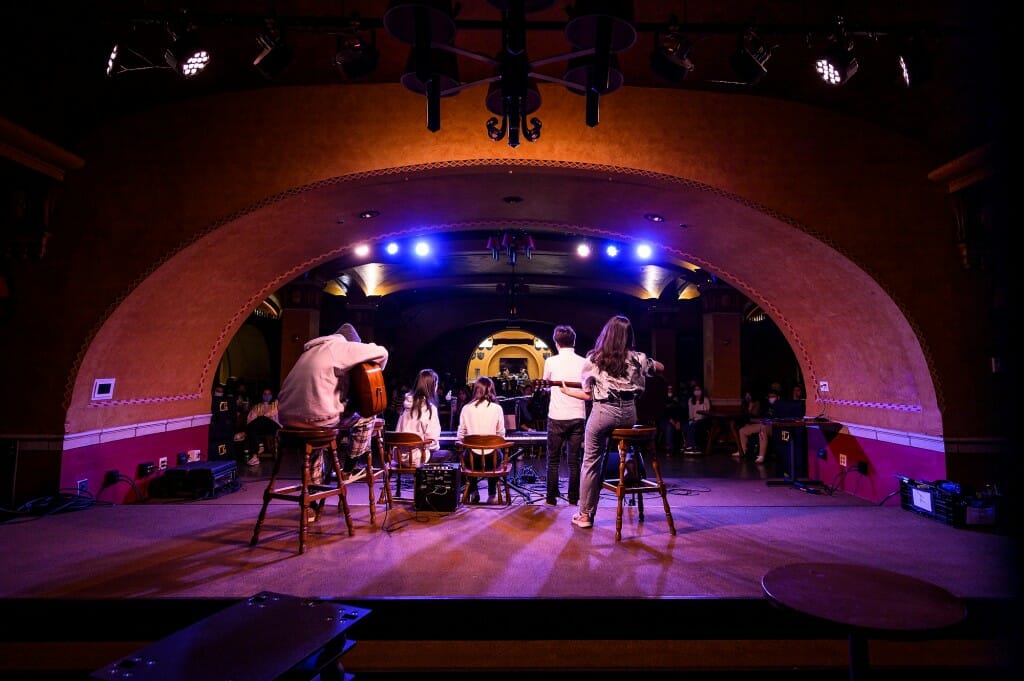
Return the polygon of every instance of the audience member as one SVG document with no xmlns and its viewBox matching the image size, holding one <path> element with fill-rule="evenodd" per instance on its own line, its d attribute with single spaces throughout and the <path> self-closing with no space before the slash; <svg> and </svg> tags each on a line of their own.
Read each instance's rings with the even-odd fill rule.
<svg viewBox="0 0 1024 681">
<path fill-rule="evenodd" d="M 760 417 L 741 427 L 738 432 L 740 449 L 739 456 L 747 457 L 747 440 L 755 432 L 758 436 L 758 454 L 754 462 L 759 464 L 764 463 L 767 451 L 768 442 L 771 432 L 771 419 L 776 416 L 775 411 L 779 395 L 777 389 L 773 388 L 768 391 L 765 402 L 760 409 Z"/>
<path fill-rule="evenodd" d="M 708 414 L 713 406 L 709 397 L 704 394 L 702 386 L 698 383 L 692 386 L 691 394 L 687 401 L 686 453 L 696 454 L 703 451 L 710 424 Z"/>
<path fill-rule="evenodd" d="M 546 483 L 546 504 L 556 505 L 559 494 L 559 470 L 562 452 L 567 450 L 568 468 L 568 482 L 567 499 L 570 506 L 579 503 L 583 440 L 586 421 L 586 402 L 566 395 L 559 390 L 550 390 L 547 418 L 546 462 L 547 466 Z M 545 360 L 542 375 L 543 380 L 556 384 L 563 382 L 580 383 L 585 359 L 575 351 L 576 334 L 573 328 L 567 325 L 557 325 L 552 335 L 557 352 Z"/>
<path fill-rule="evenodd" d="M 459 441 L 467 435 L 497 435 L 504 438 L 506 434 L 504 413 L 498 399 L 493 379 L 482 375 L 473 383 L 473 391 L 469 401 L 461 410 L 457 435 Z M 464 483 L 470 487 L 470 502 L 479 504 L 478 478 L 468 478 Z M 497 487 L 497 478 L 488 478 L 488 491 L 487 504 L 493 503 L 496 497 Z M 467 451 L 463 456 L 481 456 Z M 487 450 L 485 454 L 490 454 L 492 450 Z"/>
<path fill-rule="evenodd" d="M 563 384 L 560 389 L 564 394 L 587 400 L 594 400 L 585 428 L 584 453 L 579 504 L 571 523 L 578 527 L 587 529 L 593 526 L 603 482 L 603 461 L 608 449 L 611 432 L 617 428 L 631 428 L 637 421 L 636 398 L 644 392 L 647 378 L 665 369 L 660 362 L 635 349 L 635 339 L 632 324 L 626 316 L 616 315 L 607 321 L 598 336 L 594 348 L 587 353 L 581 375 L 581 389 L 569 388 Z"/>
<path fill-rule="evenodd" d="M 363 417 L 357 412 L 347 412 L 347 401 L 349 390 L 349 370 L 363 362 L 374 362 L 384 369 L 388 358 L 388 349 L 374 343 L 363 343 L 352 324 L 345 323 L 333 334 L 315 338 L 305 343 L 302 352 L 283 381 L 279 395 L 278 413 L 281 426 L 294 429 L 338 428 L 349 434 L 347 457 L 352 460 L 369 451 L 374 416 Z M 320 451 L 313 463 L 312 480 L 314 484 L 321 484 L 331 476 L 325 464 L 324 452 Z"/>
<path fill-rule="evenodd" d="M 425 440 L 432 441 L 425 456 L 418 449 L 412 452 L 411 465 L 419 465 L 428 461 L 441 462 L 453 460 L 452 451 L 440 449 L 441 429 L 437 394 L 438 374 L 430 368 L 420 370 L 415 380 L 413 389 L 404 396 L 403 407 L 395 430 L 399 432 L 415 433 Z"/>
<path fill-rule="evenodd" d="M 246 462 L 248 466 L 258 466 L 260 462 L 259 454 L 263 453 L 267 444 L 275 439 L 277 431 L 281 426 L 278 413 L 279 405 L 270 388 L 264 388 L 261 395 L 261 401 L 252 406 L 247 414 L 246 435 L 247 449 L 249 456 Z"/>
<path fill-rule="evenodd" d="M 665 404 L 658 420 L 658 428 L 659 448 L 668 456 L 682 451 L 684 435 L 683 425 L 686 420 L 684 407 L 679 397 L 675 392 L 672 385 L 667 385 L 666 390 Z"/>
</svg>

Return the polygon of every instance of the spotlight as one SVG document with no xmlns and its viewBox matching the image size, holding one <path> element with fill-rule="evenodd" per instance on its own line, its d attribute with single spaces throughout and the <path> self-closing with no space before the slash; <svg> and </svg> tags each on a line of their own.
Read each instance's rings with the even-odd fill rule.
<svg viewBox="0 0 1024 681">
<path fill-rule="evenodd" d="M 369 30 L 369 40 L 362 30 L 360 22 L 355 20 L 348 27 L 335 35 L 336 48 L 334 64 L 345 77 L 353 80 L 365 77 L 376 69 L 379 61 L 379 53 L 376 47 L 376 36 L 375 31 Z"/>
<path fill-rule="evenodd" d="M 394 242 L 391 242 L 387 244 L 385 251 L 390 255 L 396 255 L 399 250 L 398 244 Z"/>
<path fill-rule="evenodd" d="M 650 64 L 653 71 L 658 75 L 670 82 L 677 83 L 682 81 L 696 68 L 690 57 L 690 51 L 694 43 L 684 36 L 680 26 L 672 16 L 665 33 L 655 33 L 656 44 L 650 58 Z"/>
<path fill-rule="evenodd" d="M 646 260 L 650 258 L 652 254 L 652 250 L 650 245 L 646 244 L 639 244 L 636 249 L 636 253 L 637 257 L 641 259 Z"/>
<path fill-rule="evenodd" d="M 617 257 L 619 253 L 619 250 L 617 246 L 613 244 L 611 244 L 606 247 L 605 251 L 607 256 L 613 258 Z"/>
<path fill-rule="evenodd" d="M 765 65 L 771 55 L 771 50 L 766 47 L 753 28 L 748 28 L 739 36 L 737 49 L 730 58 L 730 63 L 739 81 L 747 85 L 753 85 L 762 79 L 767 73 Z"/>
<path fill-rule="evenodd" d="M 194 28 L 184 20 L 177 26 L 168 25 L 167 29 L 172 42 L 164 54 L 166 63 L 179 74 L 187 78 L 193 77 L 206 68 L 210 60 L 210 53 L 204 49 Z"/>
<path fill-rule="evenodd" d="M 582 258 L 586 258 L 590 256 L 591 252 L 591 249 L 588 243 L 583 242 L 577 245 L 576 250 L 577 255 Z"/>
<path fill-rule="evenodd" d="M 911 37 L 906 39 L 901 47 L 898 57 L 898 63 L 902 81 L 906 87 L 916 87 L 930 78 L 932 65 L 930 56 L 918 38 Z"/>
<path fill-rule="evenodd" d="M 415 244 L 414 249 L 414 253 L 419 257 L 424 257 L 430 254 L 430 247 L 428 243 L 424 241 L 420 241 Z"/>
<path fill-rule="evenodd" d="M 857 72 L 859 66 L 854 51 L 853 40 L 846 34 L 843 24 L 844 20 L 840 16 L 836 22 L 836 26 L 833 33 L 829 38 L 824 54 L 816 61 L 815 68 L 825 82 L 830 85 L 842 85 Z"/>
<path fill-rule="evenodd" d="M 267 79 L 272 79 L 279 75 L 291 62 L 293 58 L 293 50 L 285 41 L 282 33 L 277 27 L 273 20 L 268 20 L 266 29 L 256 37 L 261 50 L 252 63 Z"/>
</svg>

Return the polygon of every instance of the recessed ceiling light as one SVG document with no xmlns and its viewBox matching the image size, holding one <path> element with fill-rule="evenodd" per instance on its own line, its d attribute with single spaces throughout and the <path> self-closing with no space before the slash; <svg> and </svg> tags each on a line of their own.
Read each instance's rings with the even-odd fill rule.
<svg viewBox="0 0 1024 681">
<path fill-rule="evenodd" d="M 371 219 L 380 215 L 379 211 L 375 210 L 365 210 L 359 213 L 359 217 L 362 219 Z"/>
<path fill-rule="evenodd" d="M 502 200 L 507 204 L 512 205 L 517 204 L 523 202 L 523 198 L 518 196 L 505 196 Z"/>
<path fill-rule="evenodd" d="M 665 219 L 663 215 L 652 213 L 647 213 L 643 216 L 646 220 L 659 223 L 664 221 Z"/>
</svg>

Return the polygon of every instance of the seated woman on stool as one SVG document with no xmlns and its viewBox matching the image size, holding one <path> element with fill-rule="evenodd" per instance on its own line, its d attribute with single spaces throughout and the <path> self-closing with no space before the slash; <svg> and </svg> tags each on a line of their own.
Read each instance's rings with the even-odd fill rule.
<svg viewBox="0 0 1024 681">
<path fill-rule="evenodd" d="M 412 390 L 404 395 L 403 407 L 395 430 L 399 432 L 415 433 L 425 440 L 430 440 L 431 444 L 425 458 L 419 460 L 422 455 L 419 450 L 414 450 L 412 464 L 416 465 L 428 462 L 443 462 L 453 460 L 452 451 L 440 449 L 441 428 L 438 407 L 438 398 L 437 394 L 438 374 L 430 368 L 419 371 Z"/>
<path fill-rule="evenodd" d="M 498 401 L 494 383 L 488 376 L 481 376 L 473 383 L 473 392 L 469 402 L 464 406 L 460 414 L 457 437 L 460 441 L 467 435 L 497 435 L 505 439 L 506 433 L 504 412 Z M 479 504 L 478 479 L 470 478 L 465 481 L 471 488 L 470 502 Z M 491 504 L 496 496 L 497 482 L 496 478 L 489 478 L 487 503 Z M 466 451 L 465 456 L 480 456 Z"/>
</svg>

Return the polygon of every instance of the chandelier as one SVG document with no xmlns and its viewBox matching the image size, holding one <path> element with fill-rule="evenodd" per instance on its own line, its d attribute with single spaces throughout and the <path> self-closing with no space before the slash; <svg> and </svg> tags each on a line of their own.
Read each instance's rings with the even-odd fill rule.
<svg viewBox="0 0 1024 681">
<path fill-rule="evenodd" d="M 531 115 L 541 107 L 541 97 L 535 81 L 540 80 L 562 85 L 586 98 L 586 124 L 593 128 L 599 123 L 599 97 L 620 88 L 624 77 L 616 67 L 615 54 L 632 46 L 636 40 L 636 31 L 632 23 L 631 2 L 578 1 L 567 10 L 571 18 L 564 27 L 564 33 L 572 49 L 565 53 L 531 61 L 526 53 L 526 13 L 550 7 L 555 0 L 487 0 L 501 11 L 501 48 L 496 57 L 461 49 L 454 44 L 457 27 L 451 2 L 395 2 L 385 15 L 382 23 L 391 36 L 412 46 L 407 71 L 401 79 L 406 88 L 427 97 L 427 129 L 436 133 L 441 127 L 440 100 L 477 85 L 489 84 L 485 107 L 495 115 L 486 121 L 487 135 L 493 141 L 507 140 L 509 147 L 519 147 L 521 137 L 533 143 L 541 136 L 541 120 Z M 457 56 L 484 62 L 495 68 L 492 76 L 464 84 L 458 83 Z M 539 66 L 568 61 L 568 69 L 560 79 L 536 71 Z"/>
</svg>

